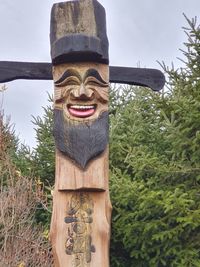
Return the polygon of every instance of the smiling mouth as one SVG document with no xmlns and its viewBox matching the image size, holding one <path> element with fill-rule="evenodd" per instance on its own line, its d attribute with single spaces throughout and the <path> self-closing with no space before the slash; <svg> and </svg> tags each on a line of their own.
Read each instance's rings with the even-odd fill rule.
<svg viewBox="0 0 200 267">
<path fill-rule="evenodd" d="M 96 107 L 96 105 L 79 105 L 75 104 L 77 105 L 68 105 L 68 110 L 70 114 L 71 115 L 75 117 L 82 118 L 90 117 L 91 116 L 95 113 Z"/>
</svg>

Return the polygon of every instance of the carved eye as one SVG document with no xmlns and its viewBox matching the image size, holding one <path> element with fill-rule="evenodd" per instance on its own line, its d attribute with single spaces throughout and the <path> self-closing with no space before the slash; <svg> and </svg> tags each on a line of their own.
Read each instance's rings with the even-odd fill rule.
<svg viewBox="0 0 200 267">
<path fill-rule="evenodd" d="M 93 81 L 89 81 L 87 84 L 87 85 L 94 86 L 102 86 L 97 82 Z"/>
<path fill-rule="evenodd" d="M 68 81 L 67 79 L 64 85 L 66 86 L 73 85 L 80 85 L 80 81 L 79 81 L 76 79 L 77 80 L 73 79 L 69 79 Z"/>
<path fill-rule="evenodd" d="M 80 80 L 74 76 L 71 76 L 65 79 L 65 80 L 58 84 L 56 84 L 56 87 L 61 87 L 74 85 L 76 86 L 80 85 Z"/>
<path fill-rule="evenodd" d="M 94 77 L 88 77 L 85 82 L 84 84 L 86 85 L 100 87 L 106 87 L 109 85 L 105 82 L 106 83 L 102 82 Z"/>
</svg>

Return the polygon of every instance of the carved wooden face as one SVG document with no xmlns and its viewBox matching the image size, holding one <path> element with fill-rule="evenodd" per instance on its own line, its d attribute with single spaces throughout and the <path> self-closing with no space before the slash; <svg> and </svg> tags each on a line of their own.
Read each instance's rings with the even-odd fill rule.
<svg viewBox="0 0 200 267">
<path fill-rule="evenodd" d="M 65 119 L 73 121 L 81 122 L 85 122 L 92 121 L 98 118 L 104 111 L 108 111 L 108 98 L 109 76 L 109 69 L 108 65 L 91 63 L 69 63 L 56 66 L 54 66 L 53 71 L 54 82 L 55 88 L 55 109 L 63 110 Z"/>
</svg>

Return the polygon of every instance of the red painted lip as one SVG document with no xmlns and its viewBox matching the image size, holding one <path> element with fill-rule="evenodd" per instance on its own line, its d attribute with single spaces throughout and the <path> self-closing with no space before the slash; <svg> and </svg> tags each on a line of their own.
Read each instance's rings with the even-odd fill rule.
<svg viewBox="0 0 200 267">
<path fill-rule="evenodd" d="M 70 115 L 75 116 L 73 117 L 84 118 L 89 117 L 93 115 L 95 113 L 96 107 L 95 105 L 70 105 L 68 108 Z"/>
</svg>

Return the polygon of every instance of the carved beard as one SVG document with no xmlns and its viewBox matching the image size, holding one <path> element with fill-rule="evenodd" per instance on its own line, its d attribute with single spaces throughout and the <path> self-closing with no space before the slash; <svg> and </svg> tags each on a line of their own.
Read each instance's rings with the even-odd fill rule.
<svg viewBox="0 0 200 267">
<path fill-rule="evenodd" d="M 73 124 L 68 120 L 65 119 L 62 110 L 54 109 L 54 135 L 56 146 L 61 152 L 76 162 L 80 166 L 84 169 L 89 161 L 95 157 L 99 155 L 105 150 L 108 143 L 108 112 L 103 112 L 94 122 L 86 123 Z"/>
</svg>

